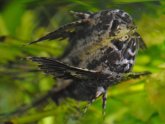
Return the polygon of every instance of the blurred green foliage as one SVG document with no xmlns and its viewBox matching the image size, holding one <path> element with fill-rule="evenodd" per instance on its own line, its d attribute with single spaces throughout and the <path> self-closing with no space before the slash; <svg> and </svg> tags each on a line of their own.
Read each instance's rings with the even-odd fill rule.
<svg viewBox="0 0 165 124">
<path fill-rule="evenodd" d="M 35 44 L 37 45 L 25 45 L 27 42 L 32 41 L 57 28 L 61 25 L 72 21 L 73 19 L 69 12 L 70 10 L 79 11 L 97 11 L 110 8 L 112 9 L 117 8 L 125 10 L 132 15 L 138 28 L 139 33 L 141 34 L 148 47 L 148 49 L 144 51 L 140 51 L 135 64 L 134 71 L 150 71 L 154 74 L 150 76 L 135 80 L 131 80 L 109 88 L 106 113 L 104 121 L 101 112 L 101 99 L 96 100 L 89 108 L 85 114 L 81 114 L 83 103 L 79 103 L 76 101 L 68 99 L 59 106 L 51 103 L 44 108 L 36 110 L 35 109 L 20 117 L 16 117 L 12 118 L 14 124 L 20 124 L 27 123 L 31 124 L 35 123 L 40 124 L 82 124 L 86 123 L 93 124 L 98 124 L 102 123 L 107 124 L 165 124 L 165 43 L 165 2 L 156 0 L 92 0 L 90 1 L 86 0 L 82 1 L 78 0 L 59 0 L 61 1 L 49 0 L 42 1 L 36 0 L 21 0 L 23 1 L 15 0 L 1 0 L 0 3 L 0 113 L 8 112 L 15 109 L 24 103 L 29 104 L 35 99 L 48 91 L 56 82 L 49 76 L 37 71 L 35 65 L 25 59 L 28 56 L 38 56 L 57 57 L 61 55 L 68 41 L 51 41 Z"/>
</svg>

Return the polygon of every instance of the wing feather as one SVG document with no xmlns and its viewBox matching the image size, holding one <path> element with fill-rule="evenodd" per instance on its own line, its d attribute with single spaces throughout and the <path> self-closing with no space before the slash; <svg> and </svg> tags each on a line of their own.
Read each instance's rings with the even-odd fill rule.
<svg viewBox="0 0 165 124">
<path fill-rule="evenodd" d="M 42 37 L 37 40 L 30 42 L 27 44 L 32 44 L 46 40 L 50 40 L 62 38 L 61 39 L 69 38 L 75 31 L 76 33 L 76 29 L 77 27 L 82 25 L 83 24 L 88 24 L 90 23 L 90 19 L 82 19 L 77 21 L 64 25 L 56 30 L 52 32 L 51 32 L 46 35 Z"/>
<path fill-rule="evenodd" d="M 80 68 L 71 66 L 68 65 L 58 61 L 58 60 L 50 58 L 38 57 L 30 57 L 28 58 L 32 60 L 33 61 L 38 62 L 39 64 L 40 69 L 44 71 L 45 73 L 53 75 L 55 77 L 67 79 L 88 79 L 95 78 L 97 76 L 98 72 L 99 71 L 96 71 L 85 69 Z"/>
</svg>

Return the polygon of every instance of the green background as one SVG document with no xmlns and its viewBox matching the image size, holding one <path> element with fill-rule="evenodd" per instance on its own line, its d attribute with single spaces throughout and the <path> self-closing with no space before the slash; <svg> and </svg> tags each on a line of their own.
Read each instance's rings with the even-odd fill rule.
<svg viewBox="0 0 165 124">
<path fill-rule="evenodd" d="M 139 51 L 133 71 L 141 72 L 142 71 L 151 71 L 152 75 L 135 80 L 131 80 L 109 88 L 106 112 L 106 115 L 104 121 L 102 115 L 101 98 L 97 99 L 89 108 L 85 114 L 82 114 L 84 104 L 70 99 L 63 101 L 60 106 L 58 106 L 51 102 L 43 108 L 33 109 L 25 114 L 18 117 L 11 117 L 12 122 L 15 124 L 21 124 L 25 123 L 34 124 L 109 124 L 165 124 L 165 2 L 156 0 L 82 0 L 84 1 L 76 0 L 1 0 L 0 3 L 0 113 L 5 113 L 14 110 L 22 104 L 30 104 L 34 99 L 38 98 L 44 94 L 56 84 L 56 82 L 51 76 L 45 75 L 41 72 L 36 71 L 37 65 L 24 59 L 29 56 L 34 56 L 57 57 L 62 54 L 64 49 L 67 44 L 67 41 L 49 41 L 32 45 L 26 45 L 27 42 L 35 40 L 62 25 L 70 22 L 74 20 L 74 18 L 69 12 L 70 10 L 79 11 L 87 11 L 96 12 L 105 9 L 121 9 L 131 14 L 138 28 L 138 32 L 140 33 L 148 47 L 145 51 Z M 0 117 L 0 123 L 7 117 Z"/>
</svg>

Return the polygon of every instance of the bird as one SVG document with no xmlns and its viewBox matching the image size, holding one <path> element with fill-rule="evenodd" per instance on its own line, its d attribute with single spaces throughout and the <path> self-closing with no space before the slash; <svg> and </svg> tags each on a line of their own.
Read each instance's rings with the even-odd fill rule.
<svg viewBox="0 0 165 124">
<path fill-rule="evenodd" d="M 42 37 L 34 41 L 28 43 L 29 45 L 45 41 L 45 40 L 50 41 L 56 39 L 58 40 L 67 39 L 69 43 L 64 52 L 59 58 L 52 58 L 31 56 L 27 58 L 38 64 L 39 69 L 47 74 L 52 76 L 57 79 L 57 87 L 53 88 L 44 96 L 40 99 L 36 101 L 29 107 L 25 107 L 22 111 L 24 111 L 28 109 L 44 102 L 50 97 L 56 104 L 60 104 L 60 99 L 70 98 L 74 99 L 78 101 L 86 101 L 91 103 L 99 97 L 102 96 L 102 107 L 104 112 L 106 105 L 106 99 L 107 89 L 112 86 L 124 81 L 134 78 L 138 78 L 142 76 L 150 74 L 148 71 L 144 72 L 132 72 L 132 69 L 135 63 L 135 60 L 139 49 L 146 50 L 146 45 L 140 35 L 137 31 L 137 27 L 134 23 L 132 17 L 126 12 L 122 10 L 118 9 L 107 9 L 95 13 L 89 12 L 78 12 L 70 11 L 75 16 L 77 20 L 70 23 L 64 25 Z"/>
</svg>

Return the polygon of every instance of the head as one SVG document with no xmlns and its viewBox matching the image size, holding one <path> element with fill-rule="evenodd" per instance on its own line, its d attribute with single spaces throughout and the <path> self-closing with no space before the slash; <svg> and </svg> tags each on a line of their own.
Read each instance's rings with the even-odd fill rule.
<svg viewBox="0 0 165 124">
<path fill-rule="evenodd" d="M 111 30 L 112 34 L 110 35 L 115 36 L 122 37 L 129 34 L 129 33 L 134 32 L 135 32 L 136 28 L 136 27 L 133 22 L 132 17 L 127 13 L 121 10 L 115 9 L 117 10 L 112 10 L 113 18 L 112 25 L 110 26 L 112 26 Z"/>
</svg>

